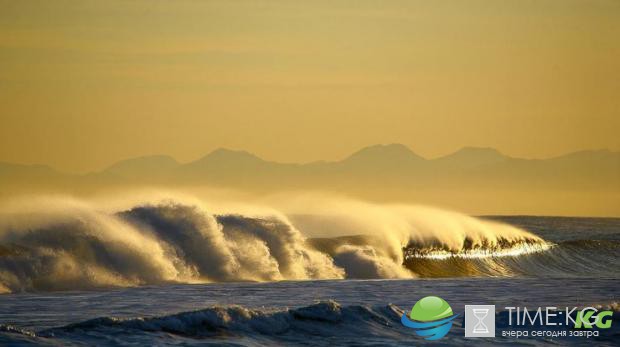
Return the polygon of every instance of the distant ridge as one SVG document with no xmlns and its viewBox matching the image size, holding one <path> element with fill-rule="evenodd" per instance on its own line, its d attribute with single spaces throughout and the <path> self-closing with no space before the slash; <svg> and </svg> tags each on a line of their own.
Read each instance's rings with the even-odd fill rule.
<svg viewBox="0 0 620 347">
<path fill-rule="evenodd" d="M 595 162 L 611 168 L 620 166 L 620 152 L 605 149 L 599 150 L 582 150 L 546 159 L 523 159 L 507 156 L 493 148 L 487 147 L 464 147 L 450 154 L 432 159 L 427 159 L 415 153 L 409 148 L 402 144 L 395 143 L 391 144 L 379 144 L 365 147 L 338 161 L 319 161 L 303 164 L 283 163 L 267 161 L 245 150 L 235 150 L 224 148 L 219 148 L 196 160 L 186 163 L 180 163 L 170 156 L 166 155 L 155 155 L 143 156 L 121 160 L 98 172 L 89 175 L 137 175 L 151 173 L 157 171 L 175 173 L 189 170 L 194 171 L 207 168 L 230 167 L 251 167 L 255 166 L 270 167 L 289 167 L 310 168 L 319 166 L 324 167 L 334 166 L 341 169 L 349 165 L 359 169 L 368 166 L 388 165 L 393 168 L 411 169 L 412 165 L 420 169 L 429 168 L 445 169 L 447 167 L 463 170 L 474 169 L 500 165 L 514 165 L 518 163 L 520 168 L 528 164 L 539 166 L 542 164 L 564 162 L 576 165 Z M 45 165 L 28 165 L 0 162 L 0 174 L 17 173 L 64 174 Z"/>
<path fill-rule="evenodd" d="M 181 165 L 172 157 L 164 155 L 152 155 L 150 156 L 145 156 L 122 160 L 103 170 L 106 173 L 118 175 L 133 175 L 140 174 L 145 171 L 169 171 Z"/>
<path fill-rule="evenodd" d="M 365 147 L 354 153 L 340 162 L 341 165 L 351 165 L 357 168 L 368 168 L 372 167 L 376 170 L 381 168 L 386 169 L 394 169 L 400 166 L 405 167 L 409 167 L 425 161 L 425 159 L 416 154 L 407 147 L 401 144 L 390 144 L 386 145 L 376 145 Z"/>
<path fill-rule="evenodd" d="M 606 149 L 577 151 L 546 159 L 524 159 L 507 156 L 492 147 L 475 147 L 467 146 L 447 155 L 432 159 L 427 159 L 417 154 L 403 144 L 394 143 L 392 144 L 378 144 L 365 147 L 338 161 L 329 162 L 323 160 L 304 164 L 282 163 L 267 161 L 245 150 L 236 150 L 225 148 L 219 148 L 194 161 L 181 164 L 171 157 L 166 155 L 158 155 L 144 156 L 122 160 L 109 166 L 100 172 L 116 172 L 141 168 L 147 168 L 151 169 L 160 168 L 191 167 L 210 166 L 216 164 L 247 163 L 259 163 L 281 165 L 288 165 L 307 166 L 328 164 L 370 162 L 395 163 L 399 164 L 429 162 L 443 163 L 451 162 L 458 163 L 465 167 L 471 167 L 515 160 L 542 162 L 556 160 L 618 160 L 620 152 L 611 151 Z M 28 165 L 12 164 L 0 162 L 0 170 L 4 167 L 8 166 L 31 167 Z M 43 165 L 30 165 L 33 167 L 53 169 Z"/>
<path fill-rule="evenodd" d="M 508 161 L 514 159 L 504 155 L 495 149 L 491 148 L 475 147 L 465 147 L 451 154 L 435 159 L 436 162 L 449 166 L 454 166 L 462 168 L 468 168 L 483 167 Z"/>
<path fill-rule="evenodd" d="M 0 195 L 16 191 L 38 192 L 43 191 L 63 191 L 78 192 L 116 185 L 133 186 L 214 186 L 264 194 L 290 190 L 313 190 L 333 192 L 379 201 L 413 201 L 467 209 L 476 204 L 485 204 L 495 208 L 494 213 L 512 213 L 512 200 L 528 203 L 518 206 L 517 213 L 538 214 L 535 205 L 552 212 L 556 206 L 572 203 L 578 215 L 583 215 L 584 207 L 591 208 L 598 215 L 620 215 L 620 152 L 605 150 L 584 150 L 546 159 L 524 159 L 507 156 L 492 148 L 466 147 L 442 157 L 431 159 L 421 157 L 402 144 L 386 144 L 365 147 L 339 161 L 321 161 L 302 164 L 270 162 L 246 151 L 220 148 L 192 162 L 180 163 L 168 155 L 154 155 L 122 160 L 101 171 L 83 175 L 61 173 L 48 167 L 0 163 Z M 487 210 L 476 210 L 476 213 L 487 213 Z"/>
<path fill-rule="evenodd" d="M 263 160 L 251 153 L 243 150 L 233 150 L 225 148 L 218 148 L 200 159 L 192 163 L 197 164 L 203 162 L 209 162 L 214 161 L 218 162 L 239 161 L 245 161 L 262 162 Z"/>
</svg>

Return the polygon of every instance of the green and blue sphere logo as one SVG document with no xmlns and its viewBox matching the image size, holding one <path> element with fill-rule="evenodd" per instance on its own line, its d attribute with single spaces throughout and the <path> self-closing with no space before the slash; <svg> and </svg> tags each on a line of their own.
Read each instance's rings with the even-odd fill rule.
<svg viewBox="0 0 620 347">
<path fill-rule="evenodd" d="M 417 335 L 423 337 L 427 340 L 436 340 L 445 336 L 450 330 L 452 326 L 452 320 L 459 315 L 454 315 L 449 304 L 441 298 L 434 296 L 428 296 L 419 300 L 413 307 L 408 318 L 406 311 L 401 318 L 401 321 L 404 326 L 414 329 Z"/>
</svg>

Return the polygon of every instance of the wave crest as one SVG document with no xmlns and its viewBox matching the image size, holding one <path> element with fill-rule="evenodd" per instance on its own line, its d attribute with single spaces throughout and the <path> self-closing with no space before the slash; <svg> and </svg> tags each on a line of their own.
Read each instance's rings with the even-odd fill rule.
<svg viewBox="0 0 620 347">
<path fill-rule="evenodd" d="M 176 200 L 137 204 L 120 210 L 106 211 L 83 202 L 52 199 L 42 203 L 33 203 L 5 212 L 0 223 L 0 292 L 81 289 L 111 286 L 130 286 L 176 282 L 181 283 L 360 278 L 406 278 L 434 275 L 409 263 L 411 259 L 448 257 L 455 255 L 462 257 L 494 257 L 498 254 L 517 255 L 514 250 L 516 246 L 545 250 L 545 242 L 532 234 L 510 226 L 436 209 L 374 205 L 375 213 L 364 213 L 354 206 L 349 209 L 337 209 L 356 227 L 363 225 L 376 231 L 366 235 L 318 239 L 309 239 L 299 226 L 294 226 L 283 213 L 210 213 L 194 200 L 190 203 Z M 368 215 L 378 217 L 369 220 Z"/>
</svg>

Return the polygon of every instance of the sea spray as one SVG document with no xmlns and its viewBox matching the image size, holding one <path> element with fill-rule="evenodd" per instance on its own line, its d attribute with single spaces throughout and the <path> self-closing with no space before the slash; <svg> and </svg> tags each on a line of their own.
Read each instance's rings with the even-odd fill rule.
<svg viewBox="0 0 620 347">
<path fill-rule="evenodd" d="M 460 214 L 421 206 L 393 206 L 341 200 L 326 200 L 320 209 L 308 203 L 308 212 L 315 218 L 331 221 L 340 217 L 341 233 L 359 234 L 352 238 L 334 238 L 322 243 L 306 237 L 313 233 L 305 222 L 295 225 L 287 216 L 288 212 L 259 207 L 254 210 L 262 213 L 248 213 L 248 209 L 214 213 L 204 207 L 215 203 L 202 204 L 198 199 L 177 198 L 138 202 L 122 209 L 100 208 L 98 203 L 54 197 L 3 206 L 0 227 L 0 291 L 5 292 L 45 290 L 85 289 L 110 286 L 131 286 L 174 282 L 181 283 L 360 278 L 413 278 L 418 274 L 417 268 L 407 265 L 407 256 L 413 248 L 419 254 L 442 251 L 454 253 L 475 251 L 490 252 L 520 244 L 545 244 L 542 240 L 521 229 Z"/>
</svg>

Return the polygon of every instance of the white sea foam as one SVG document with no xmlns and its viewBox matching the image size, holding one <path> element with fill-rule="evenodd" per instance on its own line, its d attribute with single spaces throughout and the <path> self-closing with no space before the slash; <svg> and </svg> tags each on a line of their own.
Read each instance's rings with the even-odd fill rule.
<svg viewBox="0 0 620 347">
<path fill-rule="evenodd" d="M 356 278 L 409 278 L 417 276 L 415 272 L 403 266 L 407 250 L 413 249 L 430 258 L 440 259 L 455 254 L 462 257 L 476 257 L 518 254 L 517 244 L 525 251 L 531 249 L 544 250 L 545 242 L 521 229 L 452 212 L 421 206 L 387 206 L 334 198 L 324 199 L 320 205 L 315 199 L 306 199 L 306 212 L 322 222 L 313 226 L 321 228 L 336 220 L 341 234 L 364 234 L 363 242 L 341 242 L 328 250 L 313 246 L 306 237 L 313 234 L 310 224 L 301 222 L 297 228 L 290 220 L 291 211 L 262 205 L 252 208 L 246 204 L 236 212 L 234 204 L 227 202 L 226 211 L 211 212 L 204 206 L 214 206 L 214 201 L 203 203 L 197 198 L 173 196 L 167 199 L 153 199 L 114 208 L 107 204 L 58 197 L 30 199 L 3 204 L 0 226 L 0 292 L 44 290 L 81 289 L 106 286 L 130 286 L 170 282 L 191 283 L 195 282 L 260 281 Z M 301 203 L 292 201 L 291 206 Z"/>
</svg>

